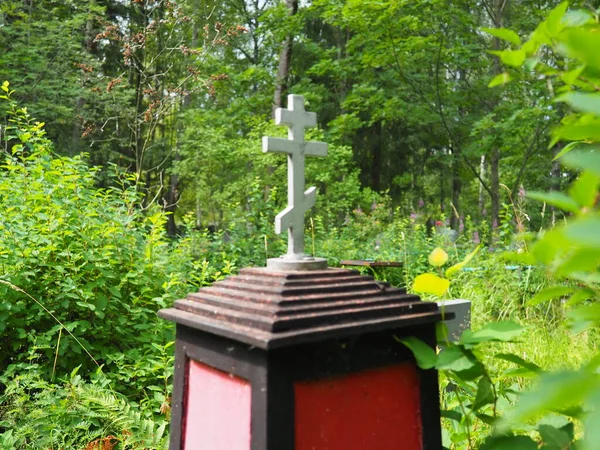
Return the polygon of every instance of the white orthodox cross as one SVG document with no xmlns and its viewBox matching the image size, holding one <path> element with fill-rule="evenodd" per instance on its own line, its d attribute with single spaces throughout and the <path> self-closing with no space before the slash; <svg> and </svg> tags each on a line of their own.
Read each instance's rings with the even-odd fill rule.
<svg viewBox="0 0 600 450">
<path fill-rule="evenodd" d="M 304 136 L 305 128 L 316 126 L 316 113 L 308 112 L 304 110 L 304 97 L 296 95 L 288 95 L 288 109 L 278 108 L 275 113 L 275 122 L 279 125 L 288 125 L 288 139 L 268 137 L 263 137 L 263 152 L 276 152 L 288 154 L 288 207 L 276 216 L 275 223 L 275 230 L 278 235 L 287 228 L 288 232 L 288 253 L 282 258 L 295 261 L 304 259 L 304 215 L 316 202 L 316 188 L 312 187 L 305 191 L 305 156 L 327 156 L 327 144 L 322 142 L 306 142 Z"/>
</svg>

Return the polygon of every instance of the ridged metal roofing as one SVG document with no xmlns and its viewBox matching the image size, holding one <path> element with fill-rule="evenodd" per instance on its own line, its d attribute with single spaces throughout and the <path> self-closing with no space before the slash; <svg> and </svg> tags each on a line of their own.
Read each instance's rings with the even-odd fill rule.
<svg viewBox="0 0 600 450">
<path fill-rule="evenodd" d="M 356 271 L 336 268 L 306 271 L 281 271 L 265 268 L 247 268 L 240 271 L 239 275 L 227 278 L 175 302 L 174 307 L 158 312 L 161 317 L 190 327 L 220 335 L 263 348 L 275 348 L 330 337 L 334 338 L 364 332 L 383 330 L 439 321 L 441 316 L 436 303 L 422 302 L 419 297 L 377 281 L 370 276 L 362 275 Z"/>
</svg>

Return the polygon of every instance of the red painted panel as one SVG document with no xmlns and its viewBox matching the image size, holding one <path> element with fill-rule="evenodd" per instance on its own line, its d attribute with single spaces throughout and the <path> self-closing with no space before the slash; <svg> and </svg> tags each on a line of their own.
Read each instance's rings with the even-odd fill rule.
<svg viewBox="0 0 600 450">
<path fill-rule="evenodd" d="M 186 450 L 250 450 L 251 434 L 250 428 L 251 418 L 251 389 L 248 381 L 225 373 L 195 361 L 189 363 L 183 436 L 184 440 L 182 448 Z"/>
<path fill-rule="evenodd" d="M 422 431 L 420 407 L 419 380 L 415 365 L 409 363 L 381 369 L 365 371 L 355 374 L 312 382 L 300 382 L 295 384 L 295 450 L 422 450 Z"/>
</svg>

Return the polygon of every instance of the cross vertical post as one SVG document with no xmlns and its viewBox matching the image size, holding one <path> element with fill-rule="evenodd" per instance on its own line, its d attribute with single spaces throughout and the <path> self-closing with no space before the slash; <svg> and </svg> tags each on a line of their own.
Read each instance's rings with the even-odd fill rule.
<svg viewBox="0 0 600 450">
<path fill-rule="evenodd" d="M 304 215 L 316 202 L 316 188 L 312 187 L 305 191 L 305 156 L 327 156 L 327 144 L 322 142 L 306 142 L 304 134 L 306 128 L 314 127 L 317 123 L 315 113 L 305 111 L 304 97 L 292 94 L 288 96 L 288 109 L 278 108 L 275 113 L 276 125 L 288 125 L 288 139 L 268 137 L 263 137 L 263 152 L 274 152 L 288 154 L 288 207 L 277 215 L 275 221 L 275 230 L 278 235 L 287 229 L 288 233 L 288 250 L 287 254 L 278 259 L 268 260 L 269 267 L 279 266 L 312 268 L 323 267 L 324 259 L 308 257 L 304 252 Z"/>
</svg>

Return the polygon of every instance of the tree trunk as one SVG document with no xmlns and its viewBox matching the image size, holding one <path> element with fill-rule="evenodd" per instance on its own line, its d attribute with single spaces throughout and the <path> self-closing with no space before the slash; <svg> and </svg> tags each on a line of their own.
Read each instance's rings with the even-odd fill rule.
<svg viewBox="0 0 600 450">
<path fill-rule="evenodd" d="M 491 213 L 492 227 L 493 229 L 497 227 L 499 223 L 500 203 L 500 189 L 499 170 L 500 152 L 497 146 L 492 151 L 490 157 L 490 178 L 491 200 Z"/>
<path fill-rule="evenodd" d="M 479 213 L 482 218 L 485 207 L 485 189 L 483 183 L 479 183 L 479 198 L 478 203 Z M 486 160 L 485 155 L 482 155 L 480 161 L 480 166 L 479 175 L 481 180 L 485 180 L 486 164 Z"/>
<path fill-rule="evenodd" d="M 181 160 L 180 145 L 181 147 L 181 138 L 184 134 L 184 130 L 178 120 L 173 129 L 177 129 L 176 137 L 173 141 L 175 146 L 173 158 L 173 163 L 171 171 L 168 190 L 164 200 L 164 208 L 165 212 L 169 213 L 167 217 L 167 233 L 172 236 L 177 234 L 177 227 L 175 219 L 175 215 L 177 210 L 177 206 L 180 196 L 180 181 L 177 171 L 177 165 Z M 192 32 L 192 39 L 190 45 L 191 48 L 196 48 L 198 40 L 199 32 L 198 24 L 195 20 Z M 191 104 L 191 94 L 185 95 L 181 104 L 181 112 L 187 110 Z M 200 209 L 199 199 L 197 197 L 196 214 L 196 222 L 197 228 L 201 228 Z M 197 0 L 194 3 L 194 12 L 198 11 L 199 5 Z"/>
<path fill-rule="evenodd" d="M 282 45 L 282 48 L 280 54 L 279 63 L 274 96 L 273 109 L 284 106 L 282 104 L 283 93 L 287 90 L 287 86 L 290 68 L 293 42 L 293 36 L 289 33 Z M 294 16 L 298 10 L 298 0 L 286 0 L 286 4 L 288 9 L 288 16 Z"/>
<path fill-rule="evenodd" d="M 455 230 L 458 230 L 460 225 L 460 197 L 462 186 L 459 169 L 460 165 L 459 155 L 458 152 L 453 154 L 452 171 L 452 202 L 453 208 L 451 212 L 450 227 Z"/>
</svg>

